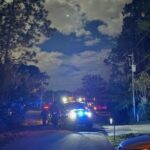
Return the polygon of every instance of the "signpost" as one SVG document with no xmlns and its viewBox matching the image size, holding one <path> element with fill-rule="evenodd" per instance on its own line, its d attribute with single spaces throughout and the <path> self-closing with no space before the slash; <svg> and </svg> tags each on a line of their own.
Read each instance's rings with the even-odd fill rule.
<svg viewBox="0 0 150 150">
<path fill-rule="evenodd" d="M 115 140 L 116 134 L 116 130 L 115 123 L 113 118 L 110 118 L 109 121 L 112 126 L 113 124 L 113 132 L 114 142 Z"/>
</svg>

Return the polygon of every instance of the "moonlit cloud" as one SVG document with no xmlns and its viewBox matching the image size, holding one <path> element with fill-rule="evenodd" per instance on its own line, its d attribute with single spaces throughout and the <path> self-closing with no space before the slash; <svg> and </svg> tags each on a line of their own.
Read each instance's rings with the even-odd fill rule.
<svg viewBox="0 0 150 150">
<path fill-rule="evenodd" d="M 48 11 L 49 12 L 48 17 L 52 22 L 52 27 L 55 27 L 56 29 L 64 34 L 68 35 L 69 34 L 74 33 L 78 36 L 80 36 L 90 34 L 90 32 L 85 30 L 84 28 L 85 26 L 85 18 L 83 14 L 76 5 L 66 1 L 62 0 L 47 0 L 45 6 Z"/>
<path fill-rule="evenodd" d="M 12 0 L 5 0 L 6 3 L 12 3 L 14 1 Z"/>
<path fill-rule="evenodd" d="M 103 34 L 115 37 L 116 36 L 122 31 L 123 17 L 122 12 L 125 5 L 132 2 L 132 0 L 46 0 L 46 9 L 48 10 L 49 14 L 49 18 L 52 22 L 52 26 L 56 28 L 61 32 L 65 34 L 69 34 L 74 33 L 78 36 L 89 35 L 90 33 L 91 32 L 86 30 L 85 27 L 86 22 L 97 20 L 102 22 L 103 24 L 98 26 L 98 31 Z"/>
<path fill-rule="evenodd" d="M 76 35 L 74 38 L 80 39 L 83 43 L 82 52 L 75 52 L 70 54 L 66 54 L 60 47 L 56 50 L 51 49 L 48 51 L 44 51 L 37 47 L 34 47 L 32 50 L 36 51 L 37 53 L 36 59 L 38 60 L 38 64 L 34 64 L 39 67 L 41 71 L 47 72 L 47 74 L 51 76 L 50 84 L 50 88 L 54 90 L 63 90 L 61 89 L 70 90 L 74 90 L 82 86 L 81 81 L 84 76 L 88 74 L 99 74 L 106 80 L 108 80 L 111 72 L 110 73 L 111 68 L 104 63 L 104 61 L 109 55 L 112 49 L 107 49 L 103 46 L 100 48 L 98 48 L 100 43 L 103 42 L 103 38 L 102 34 L 109 36 L 109 38 L 116 37 L 121 33 L 123 24 L 123 17 L 122 13 L 123 9 L 126 4 L 131 3 L 132 0 L 46 0 L 45 6 L 48 11 L 48 17 L 52 22 L 51 26 L 55 28 L 65 37 L 71 35 L 72 33 Z M 87 24 L 95 21 L 99 22 L 98 26 L 96 26 L 96 30 L 92 30 L 87 27 Z M 74 47 L 72 45 L 72 49 L 69 51 L 73 51 Z M 42 39 L 41 42 L 43 41 L 46 39 Z"/>
<path fill-rule="evenodd" d="M 87 51 L 75 54 L 70 55 L 66 55 L 62 53 L 58 52 L 48 52 L 42 51 L 38 48 L 34 46 L 34 51 L 38 52 L 37 53 L 37 56 L 38 64 L 34 64 L 39 67 L 41 71 L 43 71 L 47 72 L 47 74 L 51 76 L 50 84 L 50 88 L 52 85 L 52 89 L 58 90 L 56 89 L 64 90 L 62 89 L 70 90 L 74 90 L 77 88 L 81 87 L 81 81 L 84 76 L 88 74 L 99 74 L 106 80 L 108 80 L 110 73 L 110 69 L 109 67 L 105 65 L 104 60 L 109 54 L 111 50 L 109 49 L 104 49 L 98 52 L 91 51 Z"/>
<path fill-rule="evenodd" d="M 100 40 L 99 38 L 94 38 L 96 39 L 92 39 L 85 41 L 85 45 L 88 46 L 92 46 L 97 44 L 101 41 Z"/>
<path fill-rule="evenodd" d="M 63 63 L 63 59 L 62 59 L 64 56 L 64 54 L 56 51 L 50 52 L 43 51 L 39 48 L 38 47 L 34 47 L 30 50 L 36 52 L 36 56 L 35 58 L 38 62 L 39 63 L 33 65 L 37 65 L 40 69 L 40 70 L 48 73 L 49 75 L 49 72 L 53 72 L 53 70 L 57 70 L 61 65 Z"/>
<path fill-rule="evenodd" d="M 91 0 L 77 0 L 80 6 L 82 11 L 86 14 L 87 20 L 93 21 L 94 20 L 98 20 L 104 23 L 104 25 L 100 25 L 98 28 L 99 31 L 104 34 L 111 36 L 117 36 L 122 30 L 123 17 L 122 12 L 125 5 L 126 4 L 130 3 L 133 0 Z M 86 6 L 85 4 L 86 2 Z"/>
</svg>

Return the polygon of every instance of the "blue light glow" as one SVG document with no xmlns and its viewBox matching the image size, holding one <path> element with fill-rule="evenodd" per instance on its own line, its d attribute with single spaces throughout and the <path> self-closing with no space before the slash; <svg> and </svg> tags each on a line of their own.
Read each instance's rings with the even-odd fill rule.
<svg viewBox="0 0 150 150">
<path fill-rule="evenodd" d="M 79 118 L 80 117 L 83 117 L 84 115 L 84 111 L 80 110 L 78 113 Z"/>
</svg>

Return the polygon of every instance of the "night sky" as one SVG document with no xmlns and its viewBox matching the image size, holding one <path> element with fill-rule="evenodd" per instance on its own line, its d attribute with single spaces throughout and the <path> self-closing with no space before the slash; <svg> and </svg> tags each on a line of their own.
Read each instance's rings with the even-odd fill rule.
<svg viewBox="0 0 150 150">
<path fill-rule="evenodd" d="M 108 38 L 108 36 L 104 35 L 97 31 L 97 28 L 100 23 L 99 21 L 94 21 L 86 24 L 86 29 L 91 32 L 91 36 L 87 37 L 82 36 L 80 37 L 75 37 L 77 36 L 73 33 L 69 35 L 65 35 L 58 31 L 54 33 L 54 34 L 51 39 L 50 39 L 39 45 L 41 49 L 42 49 L 48 52 L 55 50 L 69 55 L 74 54 L 80 53 L 88 50 L 89 49 L 93 51 L 97 51 L 97 52 L 101 49 L 106 48 L 104 49 L 109 49 L 113 47 L 114 45 L 114 38 Z M 91 42 L 93 43 L 90 44 L 90 42 Z M 94 42 L 95 39 L 95 44 Z M 88 43 L 89 40 L 89 44 Z"/>
<path fill-rule="evenodd" d="M 57 28 L 57 30 L 50 39 L 41 38 L 41 43 L 33 48 L 37 52 L 38 66 L 41 70 L 47 72 L 51 76 L 50 85 L 49 89 L 58 90 L 74 90 L 81 87 L 82 79 L 84 75 L 91 74 L 100 74 L 105 80 L 109 80 L 110 71 L 110 67 L 104 63 L 105 58 L 107 58 L 113 47 L 115 47 L 117 36 L 122 32 L 123 19 L 122 12 L 125 5 L 126 4 L 131 2 L 131 0 L 46 0 L 45 6 L 48 11 L 48 17 L 52 22 L 51 27 Z"/>
</svg>

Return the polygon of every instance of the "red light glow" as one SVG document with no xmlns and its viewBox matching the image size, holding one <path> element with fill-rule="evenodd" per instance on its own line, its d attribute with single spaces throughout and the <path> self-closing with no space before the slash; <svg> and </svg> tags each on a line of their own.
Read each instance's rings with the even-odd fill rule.
<svg viewBox="0 0 150 150">
<path fill-rule="evenodd" d="M 99 105 L 98 106 L 94 106 L 93 109 L 96 110 L 107 110 L 108 109 L 107 106 L 103 106 Z"/>
<path fill-rule="evenodd" d="M 94 108 L 95 112 L 97 109 L 96 105 Z"/>
<path fill-rule="evenodd" d="M 49 106 L 46 105 L 42 108 L 46 109 L 49 109 Z"/>
</svg>

